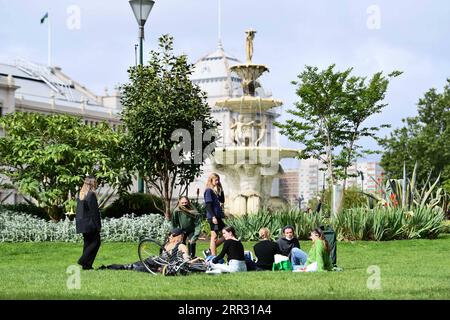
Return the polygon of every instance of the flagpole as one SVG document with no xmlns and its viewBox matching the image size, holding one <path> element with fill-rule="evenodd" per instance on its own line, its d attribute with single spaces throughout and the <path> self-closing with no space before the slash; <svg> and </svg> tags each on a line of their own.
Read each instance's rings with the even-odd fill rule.
<svg viewBox="0 0 450 320">
<path fill-rule="evenodd" d="M 219 0 L 218 3 L 218 38 L 220 48 L 222 45 L 222 38 L 221 40 L 222 32 L 221 27 L 222 21 L 221 17 L 222 13 L 221 10 L 222 5 L 221 0 Z"/>
<path fill-rule="evenodd" d="M 49 13 L 48 16 L 48 66 L 51 67 L 51 18 Z"/>
</svg>

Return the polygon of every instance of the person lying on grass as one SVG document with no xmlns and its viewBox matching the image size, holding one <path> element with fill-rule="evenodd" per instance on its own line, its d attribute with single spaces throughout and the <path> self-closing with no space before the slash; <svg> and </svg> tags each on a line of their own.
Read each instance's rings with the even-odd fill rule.
<svg viewBox="0 0 450 320">
<path fill-rule="evenodd" d="M 175 257 L 183 258 L 179 261 L 187 261 L 190 263 L 196 262 L 200 258 L 196 258 L 191 260 L 187 248 L 183 241 L 184 234 L 182 229 L 178 228 L 173 228 L 169 234 L 169 238 L 160 256 L 164 261 L 174 261 Z M 149 272 L 141 261 L 139 261 L 129 264 L 113 264 L 106 266 L 102 265 L 99 269 L 126 270 L 131 270 L 145 272 Z M 163 272 L 163 266 L 159 263 L 154 262 L 155 257 L 150 257 L 145 260 L 146 265 L 150 267 L 152 271 L 157 272 Z"/>
<path fill-rule="evenodd" d="M 330 248 L 328 242 L 324 237 L 323 231 L 319 227 L 310 232 L 310 238 L 313 243 L 308 255 L 305 265 L 301 266 L 294 266 L 294 272 L 304 272 L 327 271 L 332 271 L 332 265 L 330 257 Z"/>
</svg>

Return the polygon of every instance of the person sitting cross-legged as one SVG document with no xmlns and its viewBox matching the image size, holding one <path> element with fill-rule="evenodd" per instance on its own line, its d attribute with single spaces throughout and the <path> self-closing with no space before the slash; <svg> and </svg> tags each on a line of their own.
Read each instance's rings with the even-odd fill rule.
<svg viewBox="0 0 450 320">
<path fill-rule="evenodd" d="M 293 227 L 288 225 L 284 227 L 282 231 L 283 235 L 278 239 L 277 243 L 281 254 L 290 258 L 293 267 L 298 266 L 303 266 L 306 262 L 308 256 L 305 252 L 300 249 L 300 244 L 298 238 L 295 236 Z"/>
</svg>

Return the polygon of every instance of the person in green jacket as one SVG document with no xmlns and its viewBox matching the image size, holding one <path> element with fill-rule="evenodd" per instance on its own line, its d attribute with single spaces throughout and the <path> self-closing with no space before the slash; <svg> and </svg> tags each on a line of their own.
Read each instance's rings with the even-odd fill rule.
<svg viewBox="0 0 450 320">
<path fill-rule="evenodd" d="M 305 265 L 293 270 L 299 272 L 324 271 L 332 271 L 332 265 L 330 257 L 330 248 L 328 243 L 324 236 L 323 232 L 319 227 L 310 232 L 310 238 L 313 243 L 308 255 L 308 257 Z"/>
<path fill-rule="evenodd" d="M 181 228 L 184 232 L 185 236 L 183 240 L 184 244 L 188 238 L 189 246 L 189 253 L 192 258 L 196 257 L 195 256 L 196 248 L 196 242 L 200 234 L 201 230 L 201 224 L 202 222 L 201 215 L 191 204 L 187 196 L 182 196 L 179 200 L 177 205 L 172 214 L 171 220 L 173 228 Z"/>
</svg>

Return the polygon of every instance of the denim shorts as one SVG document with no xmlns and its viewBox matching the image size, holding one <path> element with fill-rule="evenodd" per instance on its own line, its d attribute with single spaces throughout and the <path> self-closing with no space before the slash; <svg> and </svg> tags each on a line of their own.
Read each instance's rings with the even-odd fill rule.
<svg viewBox="0 0 450 320">
<path fill-rule="evenodd" d="M 217 233 L 221 231 L 226 226 L 221 218 L 216 218 L 217 220 L 217 224 L 214 224 L 212 223 L 212 219 L 207 219 L 210 226 L 211 231 L 215 231 Z"/>
</svg>

